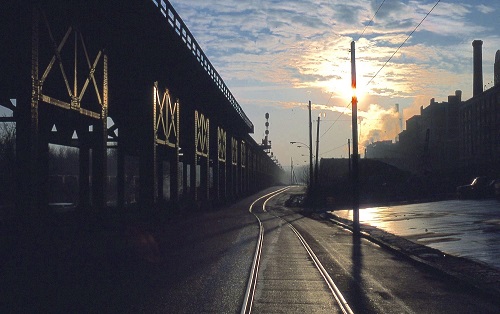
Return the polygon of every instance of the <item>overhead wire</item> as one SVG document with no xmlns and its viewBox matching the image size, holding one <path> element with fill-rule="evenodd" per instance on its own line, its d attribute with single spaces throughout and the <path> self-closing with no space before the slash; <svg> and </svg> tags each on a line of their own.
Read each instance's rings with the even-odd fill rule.
<svg viewBox="0 0 500 314">
<path fill-rule="evenodd" d="M 396 50 L 391 56 L 377 72 L 368 82 L 366 85 L 369 85 L 381 71 L 391 60 L 402 47 L 408 40 L 418 28 L 431 13 L 434 9 L 440 2 L 440 0 L 438 0 L 436 3 L 412 31 L 406 38 L 403 42 Z"/>
<path fill-rule="evenodd" d="M 348 144 L 343 144 L 341 145 L 329 150 L 322 153 L 319 155 L 321 156 L 328 153 L 341 148 L 345 147 Z"/>
<path fill-rule="evenodd" d="M 327 133 L 340 118 L 344 113 L 345 112 L 340 112 L 336 119 L 333 122 L 328 129 L 324 132 L 323 133 L 320 137 L 321 138 Z M 352 101 L 344 108 L 348 109 L 352 103 Z"/>
<path fill-rule="evenodd" d="M 371 24 L 378 13 L 381 7 L 382 7 L 386 0 L 383 0 L 382 2 L 376 11 L 367 25 L 365 25 L 365 27 L 362 32 L 360 36 L 358 37 L 357 41 L 359 41 L 364 34 L 366 30 Z"/>
<path fill-rule="evenodd" d="M 438 0 L 435 4 L 428 12 L 424 17 L 416 26 L 412 31 L 400 45 L 387 61 L 384 64 L 376 73 L 367 83 L 366 86 L 368 86 L 378 75 L 382 70 L 392 59 L 408 40 L 437 6 L 440 2 L 442 0 Z M 331 129 L 336 122 L 336 121 L 345 113 L 341 112 L 338 117 L 327 130 L 320 136 L 322 137 Z M 386 0 L 384 0 L 379 7 L 374 15 L 372 19 L 375 17 L 378 12 L 385 1 Z M 352 101 L 350 104 L 345 107 L 347 108 L 351 105 Z M 365 31 L 366 30 L 363 30 L 363 35 Z M 365 25 L 365 29 L 367 28 Z"/>
<path fill-rule="evenodd" d="M 374 19 L 377 15 L 386 0 L 383 0 L 370 20 L 368 24 L 366 24 L 361 34 L 358 38 L 358 41 L 364 34 L 368 27 L 370 27 Z M 337 118 L 330 126 L 321 136 L 320 138 L 321 138 L 334 126 L 337 121 L 344 113 L 345 112 L 340 112 L 339 116 Z M 327 106 L 333 95 L 333 92 L 332 92 L 329 99 L 326 104 Z M 348 109 L 351 106 L 352 102 L 352 101 L 344 108 Z"/>
</svg>

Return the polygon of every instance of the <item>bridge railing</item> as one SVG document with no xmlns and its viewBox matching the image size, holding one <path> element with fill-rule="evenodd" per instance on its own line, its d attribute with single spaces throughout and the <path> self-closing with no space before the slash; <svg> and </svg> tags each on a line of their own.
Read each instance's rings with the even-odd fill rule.
<svg viewBox="0 0 500 314">
<path fill-rule="evenodd" d="M 248 128 L 253 132 L 254 129 L 253 124 L 243 111 L 241 107 L 209 60 L 208 59 L 183 21 L 169 2 L 164 0 L 151 0 L 159 9 L 161 13 L 166 19 L 169 26 L 173 28 L 176 33 L 185 44 L 187 49 L 189 49 L 202 67 L 211 78 L 225 96 L 229 102 L 240 116 Z"/>
</svg>

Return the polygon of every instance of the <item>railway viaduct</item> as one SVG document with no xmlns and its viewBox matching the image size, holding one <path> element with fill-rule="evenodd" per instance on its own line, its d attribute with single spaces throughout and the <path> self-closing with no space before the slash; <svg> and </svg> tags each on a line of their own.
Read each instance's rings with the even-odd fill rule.
<svg viewBox="0 0 500 314">
<path fill-rule="evenodd" d="M 26 1 L 8 0 L 1 3 L 2 18 L 0 56 L 2 67 L 0 75 L 0 105 L 12 111 L 12 116 L 2 118 L 1 122 L 16 122 L 17 196 L 16 210 L 29 214 L 48 205 L 49 144 L 77 147 L 79 152 L 78 207 L 96 211 L 106 207 L 108 150 L 117 149 L 116 183 L 117 207 L 125 205 L 126 190 L 125 159 L 132 155 L 138 162 L 138 203 L 145 209 L 156 208 L 164 204 L 168 194 L 168 206 L 178 206 L 184 200 L 193 200 L 200 204 L 225 203 L 277 183 L 283 171 L 266 152 L 266 145 L 255 142 L 250 135 L 255 128 L 175 10 L 167 0 L 129 0 L 125 1 L 73 0 L 66 1 L 52 0 Z"/>
</svg>

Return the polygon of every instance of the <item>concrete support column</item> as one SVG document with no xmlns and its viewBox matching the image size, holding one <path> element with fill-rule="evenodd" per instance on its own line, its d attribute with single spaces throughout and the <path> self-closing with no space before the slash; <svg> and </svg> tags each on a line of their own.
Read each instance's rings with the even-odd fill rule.
<svg viewBox="0 0 500 314">
<path fill-rule="evenodd" d="M 96 209 L 101 209 L 105 208 L 107 202 L 106 197 L 107 162 L 107 128 L 108 106 L 108 72 L 107 55 L 104 55 L 103 60 L 103 82 L 102 99 L 100 119 L 94 124 L 93 133 L 96 135 L 91 138 L 95 141 L 93 147 L 94 147 L 92 155 L 92 178 L 93 200 L 93 207 Z"/>
<path fill-rule="evenodd" d="M 39 182 L 37 174 L 38 146 L 38 108 L 41 89 L 39 78 L 39 59 L 38 55 L 39 43 L 39 14 L 37 9 L 33 8 L 32 15 L 32 31 L 31 76 L 32 80 L 31 85 L 31 89 L 24 91 L 26 94 L 26 99 L 18 100 L 17 106 L 16 141 L 17 179 L 17 188 L 16 207 L 21 216 L 28 216 L 39 210 L 39 199 L 38 186 Z M 27 97 L 31 94 L 31 98 Z"/>
<path fill-rule="evenodd" d="M 198 191 L 197 182 L 197 168 L 198 158 L 195 152 L 194 157 L 193 163 L 194 164 L 190 165 L 190 179 L 189 177 L 190 183 L 190 196 L 193 200 L 198 201 L 198 194 L 197 189 Z"/>
<path fill-rule="evenodd" d="M 202 113 L 195 111 L 194 114 L 195 121 L 194 134 L 194 145 L 195 165 L 199 166 L 200 185 L 199 188 L 195 194 L 195 200 L 210 200 L 209 189 L 210 185 L 209 180 L 209 173 L 210 169 L 209 165 L 210 151 L 210 128 L 209 119 Z"/>
<path fill-rule="evenodd" d="M 118 208 L 124 208 L 125 204 L 125 150 L 121 141 L 118 141 L 117 156 L 117 178 L 116 182 L 117 186 L 117 204 Z"/>
<path fill-rule="evenodd" d="M 92 137 L 96 141 L 93 146 L 92 155 L 92 205 L 96 210 L 103 209 L 106 205 L 106 194 L 105 192 L 106 188 L 107 166 L 107 152 L 106 145 L 107 133 L 106 122 L 98 121 L 94 126 L 93 130 L 96 136 Z"/>
<path fill-rule="evenodd" d="M 183 198 L 188 198 L 191 192 L 189 191 L 188 187 L 188 183 L 190 179 L 190 177 L 188 177 L 188 165 L 186 161 L 186 155 L 184 155 L 183 158 L 184 159 L 183 164 L 183 174 L 182 172 L 183 178 L 182 182 L 183 188 Z"/>
<path fill-rule="evenodd" d="M 178 143 L 175 148 L 175 152 L 170 160 L 170 201 L 176 204 L 179 200 L 179 150 Z"/>
<path fill-rule="evenodd" d="M 199 199 L 203 201 L 208 201 L 209 199 L 209 161 L 208 157 L 201 157 L 203 158 L 199 158 L 200 172 L 200 190 Z"/>
<path fill-rule="evenodd" d="M 156 162 L 156 166 L 157 184 L 157 201 L 159 202 L 163 202 L 161 201 L 165 200 L 165 196 L 163 192 L 164 186 L 164 182 L 163 184 L 164 178 L 164 167 L 163 162 L 164 161 L 159 158 Z"/>
<path fill-rule="evenodd" d="M 156 146 L 155 137 L 156 123 L 155 119 L 156 115 L 156 109 L 152 100 L 147 102 L 149 105 L 140 110 L 144 110 L 143 117 L 144 122 L 140 124 L 142 129 L 142 140 L 140 144 L 141 146 L 139 154 L 139 201 L 144 210 L 153 210 L 157 201 L 157 177 Z"/>
<path fill-rule="evenodd" d="M 90 183 L 89 179 L 90 173 L 90 166 L 89 168 L 90 160 L 90 150 L 87 142 L 81 139 L 84 139 L 83 132 L 80 132 L 79 136 L 81 143 L 79 150 L 79 207 L 83 209 L 84 208 L 90 208 Z"/>
<path fill-rule="evenodd" d="M 36 161 L 36 174 L 38 197 L 38 208 L 43 208 L 47 206 L 49 202 L 49 184 L 48 186 L 50 172 L 48 168 L 50 156 L 49 147 L 48 130 L 40 131 L 39 135 L 38 144 L 38 157 Z"/>
</svg>

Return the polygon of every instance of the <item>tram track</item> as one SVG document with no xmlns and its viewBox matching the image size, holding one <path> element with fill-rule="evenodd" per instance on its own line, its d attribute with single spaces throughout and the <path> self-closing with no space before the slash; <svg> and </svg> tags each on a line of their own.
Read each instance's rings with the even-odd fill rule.
<svg viewBox="0 0 500 314">
<path fill-rule="evenodd" d="M 345 314 L 352 314 L 353 312 L 333 280 L 307 242 L 298 230 L 290 223 L 281 217 L 277 216 L 271 211 L 266 210 L 267 201 L 291 188 L 285 187 L 262 196 L 256 200 L 249 206 L 249 210 L 257 219 L 259 226 L 259 234 L 248 282 L 243 304 L 241 310 L 241 314 L 251 313 L 253 308 L 255 296 L 259 279 L 259 271 L 261 264 L 263 248 L 264 248 L 265 227 L 258 213 L 254 212 L 254 207 L 258 203 L 262 201 L 262 213 L 269 215 L 279 220 L 281 224 L 288 227 L 298 239 L 310 258 L 314 266 L 319 273 L 324 282 L 328 288 L 334 300 L 334 303 L 338 305 L 338 311 Z"/>
<path fill-rule="evenodd" d="M 255 204 L 259 201 L 267 197 L 271 197 L 289 188 L 283 188 L 264 195 L 254 201 L 249 207 L 249 212 L 253 214 L 256 218 L 258 222 L 259 226 L 259 234 L 252 265 L 248 282 L 243 304 L 241 311 L 241 314 L 246 314 L 251 312 L 255 290 L 257 282 L 258 272 L 262 250 L 263 241 L 264 237 L 264 228 L 262 222 L 258 216 L 252 211 Z"/>
</svg>

